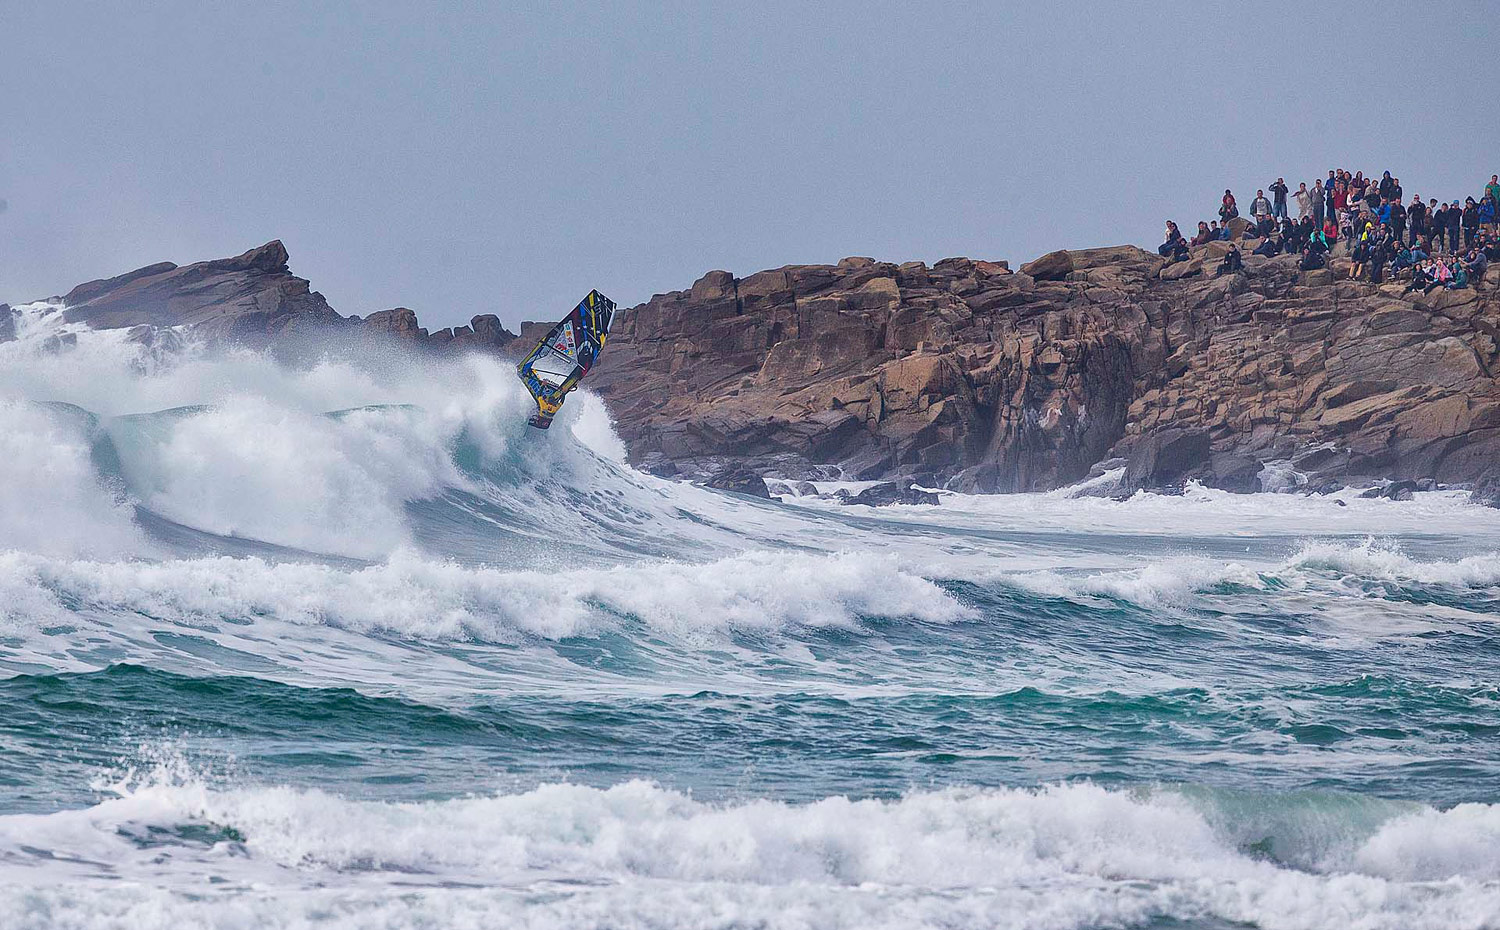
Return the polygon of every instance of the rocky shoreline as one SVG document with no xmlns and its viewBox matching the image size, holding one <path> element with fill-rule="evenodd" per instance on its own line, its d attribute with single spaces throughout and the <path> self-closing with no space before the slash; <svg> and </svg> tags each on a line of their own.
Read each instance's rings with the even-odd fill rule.
<svg viewBox="0 0 1500 930">
<path fill-rule="evenodd" d="M 1208 277 L 1228 243 L 1213 242 L 1176 264 L 1132 246 L 1052 252 L 1013 271 L 1006 263 L 954 258 L 929 265 L 848 258 L 835 265 L 797 265 L 739 277 L 721 270 L 620 314 L 602 362 L 588 384 L 607 401 L 633 462 L 656 473 L 733 486 L 738 474 L 793 482 L 836 474 L 856 480 L 891 479 L 976 493 L 1047 490 L 1081 482 L 1110 495 L 1179 488 L 1188 481 L 1249 493 L 1296 473 L 1304 491 L 1403 482 L 1393 495 L 1424 485 L 1494 484 L 1488 472 L 1500 453 L 1500 269 L 1492 269 L 1482 288 L 1421 294 L 1341 278 L 1348 260 L 1336 254 L 1328 269 L 1300 272 L 1295 256 L 1247 257 L 1239 273 Z M 345 318 L 289 269 L 285 247 L 275 241 L 234 258 L 177 266 L 165 263 L 79 286 L 61 298 L 68 319 L 97 328 L 128 328 L 143 341 L 168 326 L 186 326 L 209 339 L 280 346 L 331 328 L 437 352 L 476 350 L 512 354 L 535 338 L 528 324 L 512 334 L 492 315 L 477 316 L 466 326 L 429 332 L 406 307 Z M 0 341 L 14 334 L 11 314 L 0 310 Z"/>
</svg>

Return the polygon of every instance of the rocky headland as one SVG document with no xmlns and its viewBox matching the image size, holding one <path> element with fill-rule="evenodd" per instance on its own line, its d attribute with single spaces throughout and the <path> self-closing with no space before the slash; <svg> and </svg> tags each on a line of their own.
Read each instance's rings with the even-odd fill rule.
<svg viewBox="0 0 1500 930">
<path fill-rule="evenodd" d="M 1500 450 L 1500 268 L 1478 289 L 1405 294 L 1405 284 L 1346 281 L 1347 260 L 1337 256 L 1326 270 L 1299 271 L 1296 256 L 1247 257 L 1242 272 L 1212 275 L 1228 243 L 1209 243 L 1178 264 L 1131 246 L 1053 252 L 1013 270 L 1007 263 L 951 258 L 930 265 L 848 258 L 835 265 L 796 265 L 747 275 L 712 270 L 692 285 L 619 313 L 604 359 L 587 384 L 608 402 L 633 461 L 656 473 L 705 480 L 755 474 L 795 480 L 837 473 L 858 479 L 903 478 L 964 491 L 999 492 L 1052 489 L 1088 478 L 1094 494 L 1176 488 L 1191 479 L 1236 492 L 1278 488 L 1293 476 L 1309 491 L 1368 482 L 1483 483 Z M 165 326 L 185 326 L 214 339 L 275 346 L 315 331 L 350 328 L 422 350 L 515 353 L 535 339 L 530 323 L 513 335 L 492 315 L 477 316 L 466 326 L 429 332 L 406 307 L 346 318 L 288 269 L 286 249 L 276 241 L 237 257 L 177 267 L 169 262 L 78 286 L 62 298 L 67 318 L 98 328 L 131 328 L 141 340 Z M 0 311 L 0 340 L 14 328 L 8 312 Z"/>
</svg>

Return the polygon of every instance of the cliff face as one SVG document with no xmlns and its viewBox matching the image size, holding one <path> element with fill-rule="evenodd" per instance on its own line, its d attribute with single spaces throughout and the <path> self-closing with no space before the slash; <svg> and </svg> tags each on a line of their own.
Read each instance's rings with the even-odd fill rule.
<svg viewBox="0 0 1500 930">
<path fill-rule="evenodd" d="M 1083 478 L 1102 459 L 1131 457 L 1131 482 L 1150 487 L 1196 478 L 1234 490 L 1255 490 L 1262 462 L 1293 458 L 1317 480 L 1380 476 L 1475 481 L 1500 450 L 1500 387 L 1491 373 L 1500 336 L 1500 305 L 1490 289 L 1403 296 L 1404 285 L 1335 282 L 1346 263 L 1318 272 L 1298 272 L 1295 257 L 1249 258 L 1242 274 L 1204 278 L 1226 245 L 1214 244 L 1177 266 L 1133 247 L 1051 253 L 1012 274 L 1001 264 L 950 258 L 932 267 L 849 258 L 835 266 L 791 266 L 742 278 L 713 271 L 685 291 L 658 296 L 622 316 L 593 384 L 609 402 L 633 459 L 657 471 L 705 475 L 733 460 L 794 477 L 815 463 L 836 463 L 858 478 L 910 475 L 975 491 L 1048 489 Z"/>
</svg>

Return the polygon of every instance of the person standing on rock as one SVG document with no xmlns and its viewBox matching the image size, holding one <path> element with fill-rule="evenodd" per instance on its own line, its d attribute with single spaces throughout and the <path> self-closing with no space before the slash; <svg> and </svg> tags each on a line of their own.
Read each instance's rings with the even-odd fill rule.
<svg viewBox="0 0 1500 930">
<path fill-rule="evenodd" d="M 1412 245 L 1416 246 L 1426 233 L 1426 208 L 1419 195 L 1414 195 L 1413 200 L 1407 211 Z"/>
<path fill-rule="evenodd" d="M 1299 222 L 1311 214 L 1311 200 L 1312 196 L 1307 187 L 1306 182 L 1301 182 L 1298 189 L 1293 196 L 1298 205 L 1299 212 L 1297 219 Z"/>
<path fill-rule="evenodd" d="M 1478 205 L 1480 229 L 1488 235 L 1494 235 L 1496 230 L 1497 222 L 1500 222 L 1500 202 L 1487 192 Z"/>
<path fill-rule="evenodd" d="M 1468 197 L 1461 214 L 1461 219 L 1463 234 L 1463 248 L 1467 250 L 1472 248 L 1480 225 L 1480 208 L 1473 198 Z"/>
<path fill-rule="evenodd" d="M 1500 204 L 1500 175 L 1492 175 L 1491 181 L 1485 188 L 1485 193 L 1493 198 L 1499 206 Z"/>
<path fill-rule="evenodd" d="M 1440 253 L 1443 249 L 1443 244 L 1447 229 L 1447 209 L 1446 204 L 1441 204 L 1435 199 L 1430 199 L 1428 211 L 1428 225 L 1430 236 L 1429 247 L 1428 251 L 1435 255 Z"/>
<path fill-rule="evenodd" d="M 1288 217 L 1287 200 L 1289 189 L 1283 178 L 1279 177 L 1270 188 L 1273 198 L 1272 216 L 1278 220 L 1286 219 Z"/>
<path fill-rule="evenodd" d="M 1447 224 L 1448 250 L 1456 254 L 1459 250 L 1460 236 L 1463 223 L 1463 209 L 1456 199 L 1450 205 L 1447 216 Z"/>
<path fill-rule="evenodd" d="M 1388 205 L 1388 221 L 1396 245 L 1403 245 L 1408 219 L 1408 212 L 1398 197 L 1390 201 Z"/>
<path fill-rule="evenodd" d="M 1316 180 L 1310 197 L 1311 203 L 1312 217 L 1315 225 L 1321 229 L 1324 220 L 1326 208 L 1326 195 L 1321 180 Z"/>
<path fill-rule="evenodd" d="M 1250 208 L 1252 216 L 1258 221 L 1272 214 L 1272 207 L 1271 203 L 1265 196 L 1264 190 L 1257 189 L 1257 197 L 1253 200 Z"/>
</svg>

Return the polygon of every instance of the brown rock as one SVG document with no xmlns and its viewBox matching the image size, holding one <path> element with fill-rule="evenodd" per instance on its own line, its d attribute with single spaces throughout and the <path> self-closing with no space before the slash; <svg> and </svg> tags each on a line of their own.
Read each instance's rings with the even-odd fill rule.
<svg viewBox="0 0 1500 930">
<path fill-rule="evenodd" d="M 1063 280 L 1074 270 L 1073 260 L 1069 252 L 1065 250 L 1051 252 L 1021 266 L 1021 272 L 1037 280 Z"/>
</svg>

